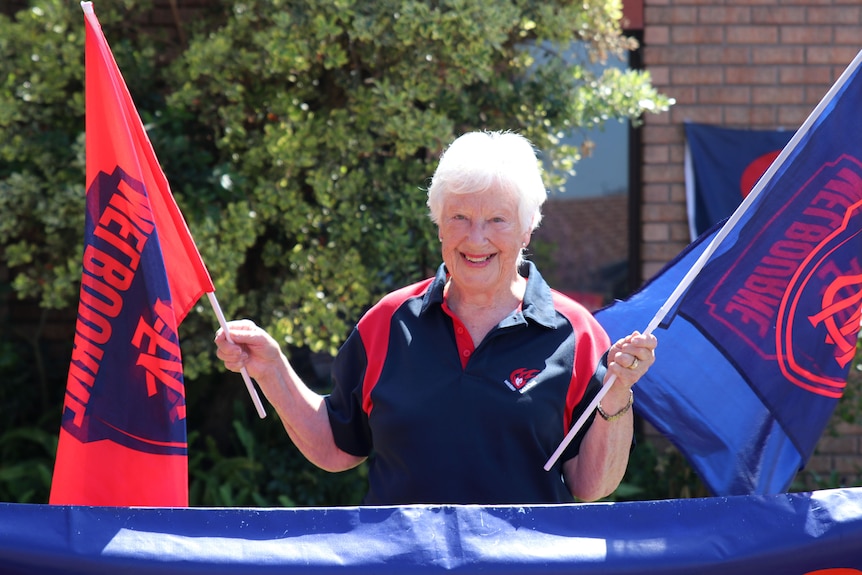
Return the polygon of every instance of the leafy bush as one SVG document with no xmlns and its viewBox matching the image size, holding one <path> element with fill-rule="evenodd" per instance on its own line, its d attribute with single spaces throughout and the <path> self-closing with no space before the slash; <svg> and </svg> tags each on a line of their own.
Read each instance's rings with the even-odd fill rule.
<svg viewBox="0 0 862 575">
<path fill-rule="evenodd" d="M 53 462 L 57 439 L 56 421 L 48 422 L 45 413 L 39 414 L 38 408 L 43 405 L 42 390 L 37 373 L 26 368 L 35 363 L 32 349 L 20 340 L 2 337 L 0 343 L 0 411 L 3 415 L 0 425 L 0 501 L 10 501 L 26 503 L 46 502 L 50 485 Z M 49 423 L 54 423 L 53 430 Z"/>
<path fill-rule="evenodd" d="M 245 415 L 248 411 L 246 404 L 238 402 L 234 404 L 236 416 L 232 422 L 233 432 L 227 445 L 219 444 L 213 436 L 201 437 L 196 431 L 190 434 L 190 499 L 195 505 L 210 506 L 251 507 L 359 505 L 366 490 L 366 468 L 362 466 L 358 469 L 336 474 L 322 472 L 306 460 L 288 438 L 276 417 L 254 424 L 254 432 Z"/>
</svg>

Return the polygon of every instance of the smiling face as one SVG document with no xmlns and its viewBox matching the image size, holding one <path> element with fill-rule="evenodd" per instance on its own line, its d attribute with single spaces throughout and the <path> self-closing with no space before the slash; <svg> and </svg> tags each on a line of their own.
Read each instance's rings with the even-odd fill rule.
<svg viewBox="0 0 862 575">
<path fill-rule="evenodd" d="M 530 230 L 522 225 L 518 211 L 518 201 L 514 194 L 493 187 L 484 191 L 461 194 L 447 194 L 442 207 L 438 230 L 442 245 L 442 255 L 451 279 L 451 287 L 468 296 L 481 294 L 493 296 L 502 291 L 510 291 L 513 284 L 518 281 L 517 267 L 522 248 L 530 241 Z"/>
</svg>

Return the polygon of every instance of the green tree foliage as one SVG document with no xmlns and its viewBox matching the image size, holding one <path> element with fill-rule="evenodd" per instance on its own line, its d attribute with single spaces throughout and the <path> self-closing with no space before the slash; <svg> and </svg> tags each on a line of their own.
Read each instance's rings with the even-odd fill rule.
<svg viewBox="0 0 862 575">
<path fill-rule="evenodd" d="M 49 17 L 52 10 L 65 11 L 56 3 L 36 5 L 29 11 L 22 12 L 14 26 L 5 18 L 0 19 L 0 78 L 4 78 L 0 92 L 0 189 L 0 239 L 7 264 L 16 271 L 13 284 L 17 293 L 24 297 L 33 296 L 41 298 L 49 306 L 66 305 L 75 294 L 73 287 L 79 265 L 68 247 L 77 245 L 83 223 L 82 197 L 83 193 L 83 157 L 80 137 L 83 131 L 83 69 L 80 49 L 82 31 L 67 20 Z"/>
<path fill-rule="evenodd" d="M 31 2 L 31 7 L 18 13 L 14 20 L 0 15 L 0 98 L 0 217 L 0 247 L 8 266 L 14 271 L 12 285 L 20 298 L 36 298 L 45 308 L 62 308 L 70 305 L 77 296 L 80 277 L 80 250 L 84 216 L 84 170 L 83 17 L 79 6 L 58 0 Z M 152 41 L 138 38 L 131 26 L 123 25 L 120 16 L 125 8 L 134 13 L 135 2 L 115 2 L 112 10 L 106 10 L 105 25 L 113 27 L 118 39 L 114 48 L 120 65 L 139 71 L 128 83 L 139 90 L 153 88 L 139 83 L 155 80 Z"/>
<path fill-rule="evenodd" d="M 196 38 L 175 64 L 170 104 L 193 114 L 210 129 L 220 163 L 228 167 L 222 179 L 227 217 L 223 217 L 222 230 L 243 230 L 243 234 L 212 238 L 211 253 L 241 257 L 216 278 L 231 314 L 255 317 L 284 344 L 333 353 L 359 314 L 386 291 L 428 275 L 439 263 L 434 231 L 428 219 L 423 188 L 444 146 L 462 132 L 474 129 L 513 129 L 525 134 L 548 155 L 550 163 L 564 170 L 576 159 L 578 151 L 558 145 L 559 135 L 619 117 L 637 120 L 644 112 L 666 110 L 669 101 L 651 89 L 646 74 L 613 70 L 597 76 L 588 59 L 623 54 L 631 43 L 619 33 L 619 2 L 507 2 L 382 0 L 375 2 L 344 0 L 322 3 L 299 0 L 250 0 L 229 4 L 224 25 Z M 572 57 L 572 45 L 586 46 L 582 62 Z"/>
<path fill-rule="evenodd" d="M 311 361 L 333 353 L 361 313 L 385 292 L 431 273 L 439 263 L 435 232 L 426 214 L 424 188 L 443 147 L 462 132 L 475 129 L 510 129 L 525 134 L 545 153 L 549 188 L 579 159 L 579 150 L 560 145 L 561 135 L 616 119 L 638 121 L 644 113 L 665 111 L 670 102 L 651 87 L 647 73 L 595 66 L 605 58 L 622 58 L 634 44 L 619 32 L 619 0 L 591 2 L 540 1 L 286 0 L 213 1 L 193 22 L 180 22 L 191 41 L 180 47 L 168 31 L 145 27 L 151 4 L 137 0 L 94 2 L 95 9 L 177 199 L 209 269 L 227 317 L 252 317 L 277 336 L 308 380 L 324 391 L 327 383 Z M 73 316 L 79 287 L 84 205 L 84 25 L 80 5 L 59 0 L 35 0 L 13 17 L 0 16 L 0 251 L 9 279 L 2 292 Z M 244 419 L 251 409 L 239 376 L 222 372 L 212 352 L 213 315 L 203 301 L 180 327 L 188 398 L 193 503 L 215 505 L 337 504 L 358 502 L 364 470 L 332 475 L 314 470 L 295 453 L 275 417 L 253 422 Z M 28 358 L 40 359 L 38 348 L 15 353 L 23 343 L 7 330 L 0 340 L 0 367 L 14 376 L 0 394 L 5 415 L 12 401 L 22 416 L 0 424 L 0 499 L 44 501 L 66 373 L 48 373 L 53 414 L 21 404 L 39 376 Z M 21 444 L 24 436 L 39 450 Z"/>
</svg>

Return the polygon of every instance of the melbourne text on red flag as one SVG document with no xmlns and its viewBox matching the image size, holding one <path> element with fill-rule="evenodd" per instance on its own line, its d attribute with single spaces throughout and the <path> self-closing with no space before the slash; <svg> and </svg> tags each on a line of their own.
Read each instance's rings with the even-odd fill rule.
<svg viewBox="0 0 862 575">
<path fill-rule="evenodd" d="M 176 203 L 90 3 L 83 2 L 86 32 L 86 218 L 79 307 L 50 498 L 52 504 L 132 506 L 186 506 L 188 502 L 188 477 L 184 382 L 177 328 L 199 297 L 214 288 Z"/>
</svg>

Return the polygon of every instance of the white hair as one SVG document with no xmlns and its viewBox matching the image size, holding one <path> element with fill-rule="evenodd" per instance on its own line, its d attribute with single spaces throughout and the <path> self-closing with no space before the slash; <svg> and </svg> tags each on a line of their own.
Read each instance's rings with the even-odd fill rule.
<svg viewBox="0 0 862 575">
<path fill-rule="evenodd" d="M 523 229 L 533 231 L 541 221 L 541 207 L 547 197 L 540 168 L 533 145 L 523 136 L 514 132 L 483 131 L 467 133 L 457 138 L 443 154 L 429 186 L 427 203 L 432 221 L 439 226 L 444 201 L 448 194 L 464 194 L 483 191 L 495 187 L 512 193 L 517 198 L 519 218 Z"/>
</svg>

